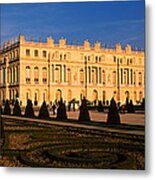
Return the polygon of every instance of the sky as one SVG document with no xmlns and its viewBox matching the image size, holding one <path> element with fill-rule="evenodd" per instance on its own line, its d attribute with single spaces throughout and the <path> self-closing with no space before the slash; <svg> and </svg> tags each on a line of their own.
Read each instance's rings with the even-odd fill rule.
<svg viewBox="0 0 155 180">
<path fill-rule="evenodd" d="M 117 43 L 121 43 L 124 48 L 127 43 L 132 45 L 133 47 L 144 48 L 144 21 L 145 17 L 144 10 L 144 0 L 138 0 L 136 1 L 131 1 L 103 2 L 80 2 L 68 3 L 70 2 L 62 3 L 50 3 L 8 4 L 1 4 L 1 9 L 0 13 L 1 19 L 0 21 L 1 44 L 2 45 L 4 41 L 8 41 L 8 39 L 12 39 L 16 37 L 21 33 L 24 35 L 26 40 L 28 40 L 32 37 L 37 41 L 41 37 L 42 41 L 46 41 L 47 36 L 52 36 L 56 43 L 58 43 L 58 40 L 62 37 L 66 38 L 68 45 L 72 41 L 74 45 L 78 41 L 78 45 L 82 45 L 84 40 L 89 40 L 92 46 L 96 41 L 100 41 L 103 47 L 105 44 L 108 46 L 112 45 L 114 47 Z"/>
</svg>

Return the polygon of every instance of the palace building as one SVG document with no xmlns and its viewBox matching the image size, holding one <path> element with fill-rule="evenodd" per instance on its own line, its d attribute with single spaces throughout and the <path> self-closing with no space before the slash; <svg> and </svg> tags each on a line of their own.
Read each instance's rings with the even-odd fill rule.
<svg viewBox="0 0 155 180">
<path fill-rule="evenodd" d="M 118 102 L 125 103 L 127 97 L 133 100 L 134 104 L 140 103 L 144 97 L 144 52 L 136 50 L 133 51 L 131 46 L 127 44 L 124 50 L 121 46 L 121 44 L 116 44 L 116 49 L 108 48 L 102 48 L 100 42 L 96 42 L 92 48 L 88 40 L 84 41 L 83 46 L 75 45 L 66 45 L 66 39 L 62 38 L 60 39 L 58 44 L 55 44 L 53 39 L 49 36 L 44 44 L 43 42 L 26 41 L 23 35 L 20 34 L 17 42 L 11 41 L 5 42 L 0 51 L 0 101 L 6 99 L 13 100 L 18 96 L 23 106 L 25 106 L 28 98 L 35 102 L 40 106 L 44 100 L 48 103 L 52 102 L 56 99 L 60 99 L 61 96 L 67 102 L 68 102 L 74 99 L 80 101 L 85 96 L 89 101 L 96 102 L 100 99 L 103 103 L 109 101 L 113 96 Z"/>
</svg>

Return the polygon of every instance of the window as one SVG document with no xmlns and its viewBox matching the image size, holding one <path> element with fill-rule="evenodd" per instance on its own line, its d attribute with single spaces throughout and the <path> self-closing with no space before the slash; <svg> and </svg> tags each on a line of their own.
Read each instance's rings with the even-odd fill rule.
<svg viewBox="0 0 155 180">
<path fill-rule="evenodd" d="M 98 56 L 95 57 L 95 61 L 97 64 L 98 60 Z"/>
<path fill-rule="evenodd" d="M 127 82 L 127 78 L 126 71 L 124 71 L 124 84 L 128 83 Z"/>
<path fill-rule="evenodd" d="M 138 80 L 139 82 L 138 83 L 140 87 L 142 84 L 142 73 L 140 71 L 138 75 Z"/>
<path fill-rule="evenodd" d="M 47 68 L 45 67 L 43 67 L 43 79 L 42 79 L 44 84 L 48 83 L 47 82 Z"/>
<path fill-rule="evenodd" d="M 132 64 L 132 59 L 130 59 L 130 64 Z"/>
<path fill-rule="evenodd" d="M 60 60 L 62 60 L 62 54 L 60 54 Z"/>
<path fill-rule="evenodd" d="M 26 49 L 26 56 L 30 56 L 30 49 Z"/>
<path fill-rule="evenodd" d="M 116 85 L 116 71 L 113 71 L 113 85 Z"/>
<path fill-rule="evenodd" d="M 68 67 L 67 73 L 68 71 L 68 83 L 71 84 L 71 71 Z"/>
<path fill-rule="evenodd" d="M 127 60 L 127 65 L 131 64 L 130 63 L 130 60 L 128 58 Z"/>
<path fill-rule="evenodd" d="M 43 51 L 42 54 L 43 57 L 46 58 L 46 51 Z"/>
<path fill-rule="evenodd" d="M 26 68 L 26 84 L 30 84 L 30 67 L 28 65 Z"/>
<path fill-rule="evenodd" d="M 106 93 L 107 92 L 103 91 L 103 101 L 105 105 L 106 96 Z"/>
<path fill-rule="evenodd" d="M 120 64 L 122 64 L 122 59 L 120 59 Z"/>
<path fill-rule="evenodd" d="M 80 71 L 80 83 L 83 84 L 84 82 L 84 70 L 82 68 Z"/>
<path fill-rule="evenodd" d="M 38 57 L 38 50 L 34 50 L 34 56 L 37 57 Z"/>
<path fill-rule="evenodd" d="M 106 81 L 105 76 L 105 71 L 103 69 L 102 74 L 102 79 L 104 85 L 105 83 L 105 79 Z"/>
<path fill-rule="evenodd" d="M 113 61 L 115 64 L 116 60 L 116 56 L 114 56 Z"/>
<path fill-rule="evenodd" d="M 39 71 L 38 67 L 35 67 L 34 70 L 34 83 L 37 84 L 39 83 Z"/>
</svg>

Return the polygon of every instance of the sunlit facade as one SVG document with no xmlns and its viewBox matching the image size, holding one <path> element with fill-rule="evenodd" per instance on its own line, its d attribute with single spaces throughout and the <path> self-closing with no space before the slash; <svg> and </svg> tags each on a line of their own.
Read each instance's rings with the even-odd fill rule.
<svg viewBox="0 0 155 180">
<path fill-rule="evenodd" d="M 92 48 L 88 40 L 84 41 L 83 46 L 75 45 L 66 45 L 66 39 L 62 38 L 60 39 L 58 44 L 55 44 L 53 39 L 49 36 L 46 43 L 40 42 L 26 41 L 23 35 L 21 33 L 17 42 L 10 42 L 4 43 L 0 53 L 0 100 L 6 99 L 13 100 L 18 96 L 24 107 L 28 98 L 40 105 L 45 99 L 48 104 L 61 97 L 67 102 L 71 101 L 73 99 L 80 101 L 85 96 L 89 101 L 96 102 L 99 100 L 106 104 L 113 96 L 118 101 L 125 104 L 126 96 L 133 100 L 134 105 L 141 102 L 144 97 L 144 52 L 137 50 L 133 51 L 130 45 L 126 45 L 125 49 L 122 49 L 121 45 L 117 44 L 115 49 L 109 48 L 102 48 L 100 43 L 96 42 Z"/>
</svg>

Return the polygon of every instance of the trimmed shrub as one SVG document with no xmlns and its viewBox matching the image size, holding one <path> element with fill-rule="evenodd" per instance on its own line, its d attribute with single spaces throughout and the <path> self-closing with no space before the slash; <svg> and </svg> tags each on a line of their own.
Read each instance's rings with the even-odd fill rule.
<svg viewBox="0 0 155 180">
<path fill-rule="evenodd" d="M 98 108 L 98 112 L 103 112 L 103 106 L 101 101 L 99 101 Z"/>
<path fill-rule="evenodd" d="M 110 103 L 108 115 L 107 122 L 109 124 L 120 124 L 120 118 L 116 104 L 115 100 L 113 99 L 115 98 L 112 98 Z"/>
<path fill-rule="evenodd" d="M 27 101 L 27 105 L 25 111 L 25 117 L 32 118 L 36 117 L 34 115 L 34 111 L 32 101 L 28 99 Z"/>
<path fill-rule="evenodd" d="M 19 103 L 18 99 L 17 101 L 16 99 L 15 104 L 13 110 L 13 115 L 16 116 L 21 116 L 21 109 Z"/>
<path fill-rule="evenodd" d="M 78 120 L 81 121 L 90 121 L 89 111 L 88 110 L 87 106 L 87 102 L 85 98 L 82 100 L 82 103 L 80 107 L 80 112 Z"/>
<path fill-rule="evenodd" d="M 5 102 L 4 111 L 4 115 L 11 115 L 11 111 L 10 106 L 8 98 Z"/>
<path fill-rule="evenodd" d="M 38 118 L 41 119 L 48 119 L 49 117 L 49 113 L 47 107 L 46 102 L 44 101 L 39 111 L 39 115 Z"/>
<path fill-rule="evenodd" d="M 127 108 L 128 113 L 135 113 L 135 112 L 132 100 L 130 100 L 130 103 L 128 105 L 128 110 Z"/>
<path fill-rule="evenodd" d="M 60 100 L 59 105 L 57 111 L 57 115 L 56 119 L 59 120 L 67 120 L 66 108 L 65 104 L 61 101 Z"/>
</svg>

